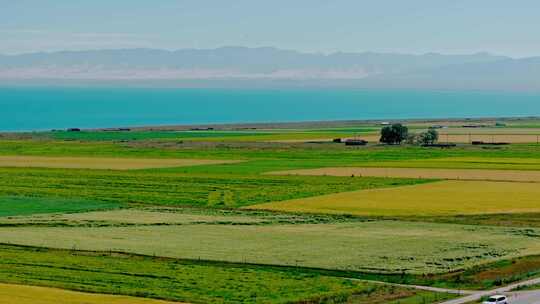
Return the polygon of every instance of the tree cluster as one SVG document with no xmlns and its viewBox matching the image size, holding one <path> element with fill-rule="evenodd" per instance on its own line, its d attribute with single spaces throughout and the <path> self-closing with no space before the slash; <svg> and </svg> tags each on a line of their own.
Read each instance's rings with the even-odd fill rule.
<svg viewBox="0 0 540 304">
<path fill-rule="evenodd" d="M 391 124 L 393 125 L 383 127 L 381 131 L 381 136 L 380 141 L 381 143 L 390 144 L 401 144 L 408 136 L 408 128 L 405 126 L 401 124 L 397 123 L 398 124 Z"/>
<path fill-rule="evenodd" d="M 439 135 L 437 131 L 433 128 L 428 128 L 430 129 L 426 132 L 421 133 L 420 136 L 422 144 L 428 144 L 426 145 L 434 144 L 438 141 L 439 137 Z"/>
<path fill-rule="evenodd" d="M 439 136 L 438 132 L 433 128 L 429 128 L 427 132 L 423 132 L 418 134 L 411 134 L 407 139 L 407 143 L 409 144 L 424 145 L 432 145 L 438 142 Z"/>
</svg>

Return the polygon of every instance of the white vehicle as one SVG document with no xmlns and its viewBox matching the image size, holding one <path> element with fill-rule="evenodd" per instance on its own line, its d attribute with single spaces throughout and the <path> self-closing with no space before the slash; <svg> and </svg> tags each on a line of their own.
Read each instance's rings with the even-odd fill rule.
<svg viewBox="0 0 540 304">
<path fill-rule="evenodd" d="M 503 295 L 496 295 L 489 297 L 485 302 L 484 300 L 483 304 L 509 304 L 508 301 L 507 297 Z"/>
</svg>

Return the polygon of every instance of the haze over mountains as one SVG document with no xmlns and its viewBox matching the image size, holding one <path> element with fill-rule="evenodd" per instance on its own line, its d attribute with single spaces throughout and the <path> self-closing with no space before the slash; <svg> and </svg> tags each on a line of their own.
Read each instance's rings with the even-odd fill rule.
<svg viewBox="0 0 540 304">
<path fill-rule="evenodd" d="M 83 82 L 112 82 L 165 84 L 169 86 L 249 86 L 253 85 L 302 86 L 310 85 L 323 86 L 346 86 L 368 88 L 406 88 L 461 89 L 540 90 L 540 57 L 517 59 L 485 53 L 466 55 L 443 55 L 434 53 L 419 55 L 372 53 L 351 53 L 315 54 L 269 48 L 224 47 L 216 49 L 188 49 L 173 51 L 144 49 L 72 51 L 15 55 L 0 55 L 0 83 L 32 84 L 56 80 Z"/>
</svg>

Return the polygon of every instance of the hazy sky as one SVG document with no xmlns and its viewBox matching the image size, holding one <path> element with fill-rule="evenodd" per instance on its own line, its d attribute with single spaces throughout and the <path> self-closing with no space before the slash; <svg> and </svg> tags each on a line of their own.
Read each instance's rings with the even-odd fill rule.
<svg viewBox="0 0 540 304">
<path fill-rule="evenodd" d="M 432 52 L 453 53 L 467 53 L 484 51 L 518 57 L 540 55 L 540 1 L 535 0 L 353 0 L 106 0 L 0 0 L 0 53 L 13 53 L 60 50 L 145 47 L 173 49 L 186 48 L 213 48 L 223 46 L 268 46 L 314 52 L 350 51 L 355 52 L 368 51 L 418 53 Z"/>
</svg>

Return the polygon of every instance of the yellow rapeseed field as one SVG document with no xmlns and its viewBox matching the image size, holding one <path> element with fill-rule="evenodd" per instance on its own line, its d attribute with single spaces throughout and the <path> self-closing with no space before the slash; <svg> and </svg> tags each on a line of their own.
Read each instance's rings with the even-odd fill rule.
<svg viewBox="0 0 540 304">
<path fill-rule="evenodd" d="M 446 215 L 500 213 L 533 212 L 540 212 L 540 186 L 536 183 L 500 182 L 472 181 L 443 181 L 434 183 L 383 189 L 378 189 L 339 193 L 308 198 L 261 204 L 248 207 L 252 209 L 277 210 L 281 211 L 300 212 L 381 216 Z"/>
<path fill-rule="evenodd" d="M 122 170 L 139 169 L 160 168 L 220 164 L 237 162 L 238 161 L 220 160 L 192 159 L 154 159 L 132 158 L 112 158 L 90 157 L 52 157 L 30 156 L 0 156 L 0 167 L 32 167 L 55 168 L 90 169 L 101 169 Z"/>
<path fill-rule="evenodd" d="M 180 304 L 177 302 L 170 302 L 150 299 L 122 296 L 84 293 L 52 288 L 6 284 L 0 284 L 0 303 L 35 304 L 101 304 L 105 303 L 110 304 L 174 304 L 172 303 Z"/>
</svg>

